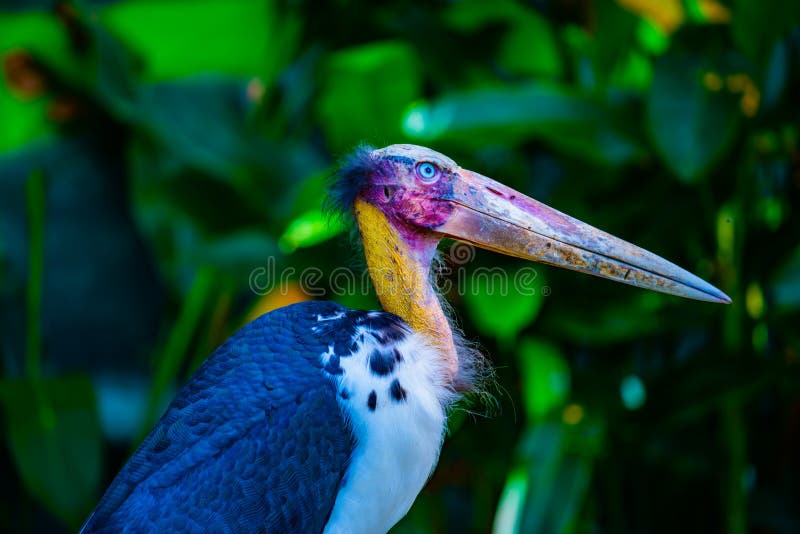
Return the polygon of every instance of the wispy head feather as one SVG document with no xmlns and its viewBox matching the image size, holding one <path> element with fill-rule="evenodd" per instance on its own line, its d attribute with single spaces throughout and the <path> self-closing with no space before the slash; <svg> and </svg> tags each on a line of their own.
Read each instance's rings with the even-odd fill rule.
<svg viewBox="0 0 800 534">
<path fill-rule="evenodd" d="M 328 215 L 334 217 L 348 217 L 352 215 L 354 203 L 357 196 L 366 184 L 370 176 L 379 170 L 379 164 L 371 155 L 374 149 L 372 146 L 362 143 L 352 152 L 341 159 L 334 174 L 330 178 L 328 190 L 328 196 L 324 204 L 324 208 Z"/>
</svg>

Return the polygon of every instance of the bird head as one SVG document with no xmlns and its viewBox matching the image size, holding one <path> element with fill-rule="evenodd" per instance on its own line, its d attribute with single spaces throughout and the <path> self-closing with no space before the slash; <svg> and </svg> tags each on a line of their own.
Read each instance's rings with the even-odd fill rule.
<svg viewBox="0 0 800 534">
<path fill-rule="evenodd" d="M 504 254 L 570 269 L 640 287 L 688 298 L 729 304 L 730 298 L 715 287 L 663 258 L 560 212 L 496 181 L 461 167 L 450 158 L 428 148 L 414 145 L 398 144 L 379 149 L 362 148 L 344 163 L 333 191 L 334 196 L 342 203 L 368 209 L 370 213 L 379 213 L 408 246 L 425 257 L 444 236 Z M 360 222 L 361 227 L 372 222 Z"/>
</svg>

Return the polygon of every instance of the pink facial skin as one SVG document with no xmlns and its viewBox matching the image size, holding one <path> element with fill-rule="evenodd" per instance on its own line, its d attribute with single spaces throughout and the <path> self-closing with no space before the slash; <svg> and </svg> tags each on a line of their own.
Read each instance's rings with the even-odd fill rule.
<svg viewBox="0 0 800 534">
<path fill-rule="evenodd" d="M 417 168 L 419 164 L 410 158 L 399 156 L 388 156 L 380 161 L 359 196 L 368 202 L 380 208 L 413 250 L 421 251 L 431 247 L 431 242 L 437 243 L 441 237 L 430 232 L 445 223 L 453 212 L 453 205 L 446 199 L 452 195 L 454 174 L 448 170 L 437 167 L 438 175 L 435 180 L 426 181 L 421 178 Z"/>
</svg>

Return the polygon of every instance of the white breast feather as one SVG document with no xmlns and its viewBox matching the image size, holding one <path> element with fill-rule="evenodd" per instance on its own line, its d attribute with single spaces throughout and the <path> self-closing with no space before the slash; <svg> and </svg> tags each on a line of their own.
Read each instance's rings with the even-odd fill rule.
<svg viewBox="0 0 800 534">
<path fill-rule="evenodd" d="M 352 356 L 341 357 L 342 374 L 336 377 L 339 392 L 345 391 L 346 400 L 339 395 L 339 403 L 350 422 L 356 443 L 343 486 L 340 490 L 324 533 L 385 533 L 407 513 L 436 465 L 445 430 L 446 408 L 456 397 L 444 384 L 443 358 L 418 333 L 411 333 L 395 344 L 403 358 L 387 376 L 378 376 L 370 370 L 369 357 L 373 350 L 382 347 L 369 335 L 363 336 L 364 341 Z M 390 393 L 390 386 L 396 378 L 406 393 L 404 402 L 395 400 Z M 376 392 L 376 404 L 374 412 L 367 407 L 371 391 Z M 332 354 L 332 349 L 321 357 L 324 365 Z"/>
</svg>

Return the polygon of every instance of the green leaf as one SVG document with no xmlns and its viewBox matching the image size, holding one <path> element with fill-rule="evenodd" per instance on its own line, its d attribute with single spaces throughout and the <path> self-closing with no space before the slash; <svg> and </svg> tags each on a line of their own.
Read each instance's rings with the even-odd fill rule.
<svg viewBox="0 0 800 534">
<path fill-rule="evenodd" d="M 410 137 L 425 141 L 450 141 L 477 148 L 490 144 L 518 144 L 529 138 L 539 138 L 572 155 L 603 163 L 620 164 L 634 159 L 641 152 L 635 137 L 620 127 L 621 121 L 614 108 L 595 98 L 561 85 L 546 83 L 526 83 L 517 85 L 449 94 L 428 104 L 419 104 L 409 110 L 404 122 L 406 132 Z"/>
<path fill-rule="evenodd" d="M 667 55 L 657 62 L 653 85 L 647 101 L 646 122 L 657 151 L 665 164 L 684 182 L 691 183 L 700 180 L 715 162 L 719 160 L 730 147 L 737 131 L 739 114 L 736 101 L 728 94 L 710 91 L 702 84 L 702 76 L 710 67 L 704 67 L 700 60 L 682 55 Z"/>
<path fill-rule="evenodd" d="M 136 102 L 136 113 L 138 117 L 134 120 L 150 133 L 176 158 L 186 165 L 205 170 L 213 175 L 230 180 L 246 155 L 247 142 L 245 120 L 247 109 L 243 100 L 244 84 L 239 80 L 209 77 L 201 79 L 143 86 L 140 99 Z M 208 128 L 208 124 L 214 124 L 213 128 Z"/>
<path fill-rule="evenodd" d="M 629 51 L 616 65 L 609 78 L 609 84 L 615 88 L 630 89 L 643 92 L 647 90 L 651 85 L 653 77 L 653 67 L 651 61 L 643 54 L 633 51 Z"/>
<path fill-rule="evenodd" d="M 522 374 L 523 396 L 528 417 L 532 420 L 538 420 L 545 416 L 553 410 L 562 406 L 569 396 L 570 388 L 570 370 L 567 362 L 556 346 L 545 342 L 526 338 L 518 345 L 517 356 Z"/>
<path fill-rule="evenodd" d="M 541 326 L 547 332 L 566 340 L 579 340 L 583 343 L 600 346 L 607 344 L 628 341 L 657 331 L 663 326 L 658 316 L 658 312 L 664 305 L 664 296 L 653 292 L 640 292 L 623 302 L 616 302 L 598 307 L 594 306 L 581 308 L 571 307 L 568 313 L 559 314 L 555 313 L 543 318 L 546 323 Z"/>
<path fill-rule="evenodd" d="M 800 246 L 791 255 L 780 268 L 771 281 L 769 285 L 769 293 L 773 305 L 781 312 L 789 312 L 800 309 Z"/>
<path fill-rule="evenodd" d="M 258 160 L 266 151 L 248 123 L 248 116 L 255 102 L 247 99 L 247 81 L 240 77 L 233 77 L 214 73 L 187 79 L 155 83 L 143 83 L 139 67 L 140 59 L 120 39 L 98 23 L 87 18 L 86 29 L 92 39 L 93 57 L 87 68 L 91 75 L 83 82 L 86 87 L 114 117 L 145 134 L 159 148 L 168 154 L 167 163 L 174 172 L 184 166 L 202 170 L 227 181 L 231 180 L 246 163 Z M 184 54 L 191 52 L 182 49 Z"/>
<path fill-rule="evenodd" d="M 512 1 L 504 0 L 499 0 L 492 2 L 487 2 L 479 0 L 466 0 L 451 4 L 444 14 L 444 20 L 450 28 L 466 31 L 474 31 L 493 23 L 511 21 L 526 10 Z"/>
<path fill-rule="evenodd" d="M 578 456 L 565 458 L 560 465 L 552 484 L 543 491 L 535 492 L 529 492 L 521 522 L 520 532 L 531 532 L 561 534 L 567 534 L 577 531 L 579 512 L 588 491 L 592 475 L 593 461 L 584 457 Z"/>
<path fill-rule="evenodd" d="M 543 302 L 542 287 L 544 283 L 541 276 L 534 268 L 526 266 L 515 270 L 504 269 L 499 267 L 489 268 L 479 267 L 468 276 L 463 297 L 466 309 L 476 326 L 483 334 L 492 336 L 504 342 L 509 342 L 526 326 L 532 323 L 539 311 Z"/>
<path fill-rule="evenodd" d="M 527 134 L 536 133 L 547 135 L 547 129 L 555 127 L 577 127 L 598 116 L 600 110 L 588 99 L 568 88 L 552 84 L 530 83 L 458 93 L 452 93 L 430 103 L 416 107 L 406 116 L 406 127 L 409 134 L 421 139 L 434 140 L 459 136 L 464 137 L 468 134 L 481 134 L 486 138 L 501 130 L 505 130 L 504 138 L 518 138 Z"/>
<path fill-rule="evenodd" d="M 554 33 L 547 20 L 534 9 L 506 0 L 487 2 L 479 0 L 469 0 L 451 4 L 444 16 L 448 26 L 465 31 L 474 32 L 492 24 L 503 23 L 509 27 L 504 34 L 498 54 L 498 62 L 507 70 L 517 74 L 538 75 L 550 77 L 560 77 L 563 71 L 563 67 Z"/>
<path fill-rule="evenodd" d="M 336 236 L 344 230 L 344 226 L 340 221 L 327 216 L 320 210 L 310 210 L 293 219 L 279 239 L 279 247 L 285 253 L 290 253 L 299 248 L 312 246 L 323 242 Z"/>
<path fill-rule="evenodd" d="M 669 49 L 670 45 L 670 36 L 650 20 L 646 18 L 642 18 L 636 28 L 637 37 L 640 44 L 643 49 L 653 55 L 661 55 Z"/>
<path fill-rule="evenodd" d="M 495 532 L 528 532 L 565 534 L 575 532 L 580 509 L 588 492 L 594 463 L 602 444 L 603 436 L 602 424 L 590 419 L 574 426 L 555 422 L 538 424 L 523 435 L 518 450 L 519 457 L 507 481 L 494 523 Z"/>
<path fill-rule="evenodd" d="M 187 251 L 182 260 L 187 270 L 193 266 L 212 266 L 220 273 L 243 280 L 248 277 L 253 269 L 264 264 L 266 258 L 276 255 L 277 247 L 273 238 L 261 231 L 253 229 L 242 229 L 228 232 L 219 237 L 207 239 L 197 245 L 192 251 Z"/>
<path fill-rule="evenodd" d="M 142 113 L 135 108 L 141 98 L 141 86 L 137 74 L 137 62 L 135 56 L 105 28 L 94 22 L 89 22 L 85 27 L 86 33 L 91 36 L 92 52 L 87 65 L 87 75 L 82 78 L 83 89 L 88 93 L 93 95 L 117 118 L 127 123 L 135 123 L 143 120 Z"/>
<path fill-rule="evenodd" d="M 12 14 L 0 12 L 0 61 L 5 63 L 12 53 L 23 53 L 46 65 L 57 72 L 74 71 L 74 64 L 69 55 L 69 45 L 56 20 L 42 13 L 30 13 Z M 54 128 L 52 122 L 47 119 L 47 110 L 51 103 L 51 99 L 46 93 L 30 97 L 22 97 L 12 92 L 7 76 L 0 76 L 0 115 L 2 122 L 0 129 L 0 154 L 23 146 L 31 142 L 53 134 Z M 49 87 L 44 87 L 43 91 L 47 91 Z"/>
<path fill-rule="evenodd" d="M 596 9 L 596 27 L 594 31 L 592 53 L 595 72 L 599 80 L 604 80 L 614 73 L 617 67 L 636 50 L 636 33 L 638 19 L 634 14 L 621 7 L 619 2 L 598 2 Z"/>
<path fill-rule="evenodd" d="M 52 123 L 45 118 L 51 99 L 45 96 L 41 96 L 30 100 L 22 100 L 10 92 L 8 86 L 0 81 L 0 114 L 3 124 L 0 130 L 0 154 L 22 147 L 33 141 L 39 140 L 53 134 L 55 129 Z"/>
<path fill-rule="evenodd" d="M 93 390 L 88 378 L 72 377 L 49 381 L 39 385 L 26 382 L 5 382 L 0 387 L 0 395 L 7 419 L 6 437 L 13 460 L 26 489 L 72 529 L 77 529 L 96 502 L 100 488 L 103 457 L 102 439 Z"/>
<path fill-rule="evenodd" d="M 267 87 L 292 52 L 299 32 L 298 21 L 288 17 L 279 17 L 271 0 L 195 0 L 188 2 L 181 0 L 162 0 L 158 2 L 116 2 L 101 12 L 101 22 L 142 59 L 142 77 L 149 81 L 171 80 L 193 74 L 212 72 L 243 76 L 259 76 Z"/>
<path fill-rule="evenodd" d="M 329 142 L 334 152 L 341 152 L 364 140 L 372 140 L 377 143 L 390 143 L 402 136 L 401 122 L 405 109 L 419 97 L 421 85 L 418 60 L 413 49 L 404 42 L 387 41 L 368 44 L 336 52 L 329 58 L 324 71 L 317 111 Z"/>
<path fill-rule="evenodd" d="M 563 67 L 553 32 L 548 22 L 531 9 L 526 9 L 521 11 L 510 30 L 506 35 L 502 43 L 499 53 L 499 61 L 508 71 L 522 75 L 535 75 L 553 78 L 559 78 L 563 73 Z"/>
<path fill-rule="evenodd" d="M 81 65 L 75 55 L 66 33 L 57 18 L 45 12 L 37 11 L 32 11 L 17 13 L 11 13 L 0 11 L 0 55 L 4 55 L 10 50 L 25 50 L 60 76 L 73 83 L 79 79 L 82 73 Z M 6 80 L 0 80 L 1 85 Z"/>
<path fill-rule="evenodd" d="M 761 110 L 765 111 L 773 109 L 778 103 L 784 91 L 788 77 L 789 71 L 789 48 L 786 41 L 782 40 L 775 43 L 764 66 L 762 86 Z"/>
<path fill-rule="evenodd" d="M 789 29 L 794 25 L 800 22 L 800 3 L 792 1 L 776 0 L 735 0 L 733 4 L 731 30 L 735 44 L 754 61 L 761 61 L 777 40 Z"/>
<path fill-rule="evenodd" d="M 525 502 L 525 498 L 529 490 L 529 479 L 527 470 L 522 466 L 516 466 L 508 475 L 505 486 L 501 494 L 493 526 L 493 532 L 501 533 L 516 534 L 520 531 L 520 522 Z"/>
</svg>

